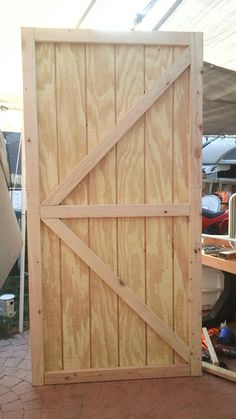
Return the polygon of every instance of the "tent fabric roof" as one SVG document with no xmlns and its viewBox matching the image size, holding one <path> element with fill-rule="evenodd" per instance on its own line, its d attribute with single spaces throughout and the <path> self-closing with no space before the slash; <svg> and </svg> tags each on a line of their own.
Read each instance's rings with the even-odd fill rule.
<svg viewBox="0 0 236 419">
<path fill-rule="evenodd" d="M 236 135 L 236 72 L 204 62 L 203 71 L 203 133 L 207 135 L 219 135 L 223 134 L 232 135 Z"/>
<path fill-rule="evenodd" d="M 169 5 L 170 11 L 173 0 L 157 0 L 152 8 L 144 19 L 148 19 L 153 11 L 152 27 L 146 24 L 146 29 L 151 30 L 157 26 L 159 30 L 172 31 L 199 31 L 204 33 L 204 86 L 204 134 L 236 134 L 236 122 L 235 73 L 228 70 L 236 70 L 236 57 L 235 53 L 236 37 L 235 25 L 236 17 L 236 11 L 235 0 L 188 0 L 176 1 L 177 6 L 172 13 L 167 13 L 168 17 L 159 27 L 161 6 Z M 2 3 L 1 8 L 2 15 L 0 45 L 1 76 L 0 81 L 0 103 L 8 105 L 15 103 L 15 109 L 21 109 L 22 103 L 22 76 L 20 26 L 73 28 L 77 27 L 90 29 L 94 28 L 105 29 L 122 30 L 127 30 L 131 28 L 136 14 L 150 3 L 150 0 L 90 0 L 34 0 L 10 0 Z M 134 28 L 138 30 L 142 29 L 142 23 Z"/>
</svg>

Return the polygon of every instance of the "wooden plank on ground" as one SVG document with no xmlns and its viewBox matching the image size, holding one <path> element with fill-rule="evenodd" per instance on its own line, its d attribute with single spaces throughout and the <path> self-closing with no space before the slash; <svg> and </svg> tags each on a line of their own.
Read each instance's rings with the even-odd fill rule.
<svg viewBox="0 0 236 419">
<path fill-rule="evenodd" d="M 231 371 L 218 366 L 214 365 L 204 362 L 202 362 L 202 367 L 203 371 L 207 372 L 211 374 L 225 379 L 234 382 L 236 382 L 236 373 L 235 371 Z"/>
<path fill-rule="evenodd" d="M 56 48 L 57 111 L 58 149 L 58 165 L 60 180 L 64 179 L 76 165 L 81 160 L 87 155 L 86 121 L 85 74 L 85 47 L 81 45 L 72 45 L 58 44 Z M 62 309 L 63 335 L 63 365 L 64 369 L 90 368 L 90 349 L 89 294 L 89 271 L 87 265 L 77 257 L 67 245 L 61 242 L 61 283 L 62 297 L 61 301 Z M 84 179 L 69 195 L 64 201 L 64 205 L 88 204 L 88 180 Z M 88 243 L 88 223 L 86 219 L 81 220 L 75 219 L 65 219 L 65 224 L 86 243 Z"/>
<path fill-rule="evenodd" d="M 117 144 L 117 200 L 118 204 L 140 204 L 144 203 L 144 118 L 142 117 Z M 118 276 L 124 278 L 127 285 L 131 288 L 141 301 L 145 302 L 145 243 L 144 218 L 122 219 L 117 220 L 118 242 Z M 143 83 L 144 63 L 143 46 L 116 46 L 116 114 L 118 123 L 127 112 L 139 99 L 143 93 L 144 87 Z M 146 361 L 146 336 L 145 332 L 146 326 L 142 319 L 125 303 L 119 299 L 119 344 L 120 366 L 124 367 L 128 366 L 145 365 Z"/>
<path fill-rule="evenodd" d="M 88 151 L 91 151 L 115 124 L 115 94 L 114 87 L 115 83 L 114 52 L 114 46 L 101 46 L 87 45 L 86 50 L 87 115 L 88 133 Z M 114 293 L 97 275 L 94 271 L 90 271 L 91 323 L 91 366 L 97 368 L 118 366 L 118 328 L 117 305 L 117 297 Z M 116 200 L 116 157 L 114 149 L 89 173 L 89 204 L 115 204 Z M 117 266 L 117 251 L 116 220 L 112 219 L 89 219 L 89 246 L 110 268 L 116 272 Z"/>
<path fill-rule="evenodd" d="M 172 201 L 172 89 L 171 87 L 152 107 L 146 114 L 145 129 L 145 155 L 146 203 L 151 204 L 158 202 L 169 205 Z M 173 326 L 173 295 L 172 272 L 172 219 L 168 218 L 158 218 L 146 219 L 146 259 L 147 293 L 147 304 L 171 329 Z M 160 79 L 173 60 L 172 47 L 145 47 L 145 90 L 147 90 L 159 79 Z M 173 362 L 173 351 L 162 338 L 155 333 L 149 326 L 147 329 L 147 363 L 151 365 L 158 364 L 168 364 Z"/>
</svg>

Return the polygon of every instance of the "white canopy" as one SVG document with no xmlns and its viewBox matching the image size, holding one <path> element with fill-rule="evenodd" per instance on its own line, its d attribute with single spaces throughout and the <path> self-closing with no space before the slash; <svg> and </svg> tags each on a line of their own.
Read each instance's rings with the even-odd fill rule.
<svg viewBox="0 0 236 419">
<path fill-rule="evenodd" d="M 40 0 L 10 0 L 6 1 L 0 0 L 1 12 L 0 59 L 1 64 L 0 79 L 0 106 L 5 104 L 13 108 L 22 108 L 22 75 L 20 30 L 21 26 L 41 27 L 84 28 L 110 30 L 152 30 L 181 31 L 204 31 L 204 60 L 212 64 L 232 70 L 236 70 L 236 57 L 235 53 L 236 37 L 235 27 L 236 17 L 236 4 L 234 0 Z M 220 88 L 216 89 L 217 82 L 215 78 L 214 86 L 209 82 L 213 69 L 206 64 L 206 74 L 204 78 L 208 82 L 205 86 L 204 117 L 205 126 L 204 131 L 209 134 L 215 126 L 214 113 L 220 118 L 227 98 L 227 110 L 223 112 L 226 123 L 220 127 L 221 132 L 236 133 L 235 127 L 232 123 L 235 113 L 235 101 L 232 96 L 234 88 L 228 84 L 235 77 L 232 72 L 227 83 L 223 83 L 227 74 L 221 71 L 221 79 Z M 210 88 L 214 89 L 214 105 L 209 106 Z M 205 130 L 207 118 L 211 121 L 211 128 Z M 221 70 L 217 70 L 218 77 Z M 230 95 L 227 93 L 230 88 Z M 208 100 L 208 106 L 205 105 Z"/>
</svg>

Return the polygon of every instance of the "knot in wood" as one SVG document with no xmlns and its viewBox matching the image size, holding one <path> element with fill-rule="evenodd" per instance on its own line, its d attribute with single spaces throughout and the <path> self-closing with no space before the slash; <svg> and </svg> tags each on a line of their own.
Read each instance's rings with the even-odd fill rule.
<svg viewBox="0 0 236 419">
<path fill-rule="evenodd" d="M 119 279 L 119 283 L 121 286 L 125 286 L 125 285 L 124 281 L 120 278 Z"/>
<path fill-rule="evenodd" d="M 200 158 L 201 154 L 201 152 L 200 148 L 195 148 L 194 151 L 194 155 L 196 158 Z"/>
</svg>

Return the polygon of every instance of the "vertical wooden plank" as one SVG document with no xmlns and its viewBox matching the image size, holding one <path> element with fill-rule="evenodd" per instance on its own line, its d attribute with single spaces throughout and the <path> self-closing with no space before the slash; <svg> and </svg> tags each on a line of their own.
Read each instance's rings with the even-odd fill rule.
<svg viewBox="0 0 236 419">
<path fill-rule="evenodd" d="M 146 144 L 145 148 L 146 164 L 146 203 L 172 203 L 172 157 L 172 88 L 170 88 L 152 107 L 146 114 L 146 123 L 145 130 Z M 158 218 L 146 219 L 146 232 L 147 254 L 146 264 L 147 276 L 147 305 L 166 322 L 168 326 L 173 327 L 173 307 L 172 260 L 172 218 Z M 145 47 L 145 90 L 149 89 L 166 70 L 173 60 L 173 49 L 170 47 Z M 148 364 L 168 364 L 173 362 L 173 351 L 162 339 L 149 328 L 147 330 L 147 360 Z"/>
<path fill-rule="evenodd" d="M 86 122 L 85 87 L 85 47 L 81 45 L 60 45 L 56 45 L 56 71 L 57 93 L 57 121 L 59 154 L 58 158 L 59 172 L 59 181 L 63 180 L 87 153 Z M 63 335 L 63 368 L 67 369 L 90 368 L 90 333 L 89 310 L 89 269 L 65 244 L 61 242 L 61 265 L 62 297 L 61 301 L 62 307 Z M 87 179 L 84 179 L 69 195 L 62 204 L 88 204 L 87 189 Z M 88 240 L 88 220 L 67 219 L 63 222 L 87 244 Z"/>
<path fill-rule="evenodd" d="M 28 197 L 27 202 L 27 209 L 28 215 L 27 219 L 28 241 L 29 286 L 30 288 L 30 321 L 32 326 L 30 330 L 31 336 L 32 362 L 32 381 L 34 385 L 42 385 L 44 382 L 44 354 L 43 345 L 42 294 L 41 250 L 41 242 L 40 219 L 39 209 L 40 203 L 39 178 L 38 134 L 37 110 L 36 93 L 35 43 L 34 38 L 34 30 L 30 28 L 26 28 L 22 30 L 23 77 L 24 99 L 24 122 L 25 138 L 27 193 Z"/>
<path fill-rule="evenodd" d="M 203 40 L 201 33 L 193 33 L 191 36 L 191 58 L 190 81 L 190 122 L 191 136 L 189 177 L 189 198 L 191 203 L 190 224 L 191 225 L 189 246 L 190 260 L 190 264 L 189 268 L 190 274 L 190 289 L 189 293 L 190 301 L 190 342 L 192 354 L 191 361 L 191 375 L 201 375 L 201 346 L 200 342 L 201 326 L 201 289 L 202 285 L 201 280 L 202 271 L 201 266 L 201 192 L 202 188 L 201 167 L 201 150 L 202 128 L 202 53 Z"/>
<path fill-rule="evenodd" d="M 120 141 L 117 145 L 117 202 L 121 204 L 138 203 L 144 203 L 144 118 L 141 118 Z M 145 302 L 145 251 L 144 218 L 120 219 L 117 221 L 118 229 L 118 274 L 143 302 Z M 116 46 L 116 95 L 117 121 L 119 121 L 125 114 L 138 100 L 142 96 L 144 87 L 144 58 L 142 46 Z M 119 330 L 120 366 L 146 365 L 146 349 L 145 324 L 121 299 L 119 302 Z"/>
<path fill-rule="evenodd" d="M 189 152 L 190 148 L 189 127 L 189 68 L 178 78 L 174 85 L 174 120 L 173 143 L 173 186 L 173 203 L 188 203 L 189 173 Z M 183 339 L 189 345 L 189 244 L 188 240 L 189 228 L 189 221 L 187 217 L 175 217 L 173 229 L 174 237 L 174 329 L 177 335 Z M 184 47 L 175 47 L 174 52 L 175 59 L 184 51 Z M 180 356 L 175 353 L 175 363 L 184 363 Z"/>
<path fill-rule="evenodd" d="M 97 144 L 115 123 L 115 111 L 114 46 L 96 45 L 87 45 L 86 50 L 87 110 L 88 136 L 88 147 L 89 151 Z M 112 367 L 118 365 L 118 333 L 117 310 L 117 297 L 102 281 L 94 272 L 90 271 L 91 320 L 91 366 L 95 368 L 104 367 Z M 89 175 L 89 204 L 112 204 L 116 203 L 116 156 L 114 148 L 92 171 Z M 116 272 L 117 266 L 116 220 L 112 219 L 91 219 L 89 222 L 89 240 L 90 248 L 110 267 Z"/>
<path fill-rule="evenodd" d="M 58 185 L 57 148 L 56 104 L 55 93 L 55 52 L 53 44 L 37 44 L 36 49 L 37 85 L 38 115 L 38 138 L 40 162 L 40 183 L 41 201 L 45 199 L 50 192 Z M 43 303 L 44 333 L 45 371 L 61 370 L 62 366 L 62 347 L 61 324 L 61 293 L 60 270 L 60 240 L 42 223 L 42 244 L 41 248 L 42 258 Z"/>
</svg>

